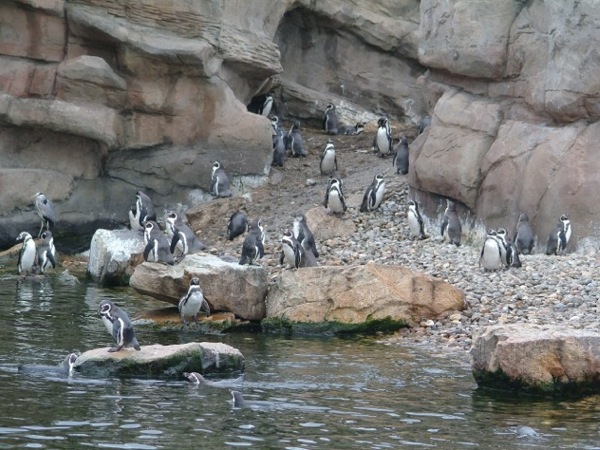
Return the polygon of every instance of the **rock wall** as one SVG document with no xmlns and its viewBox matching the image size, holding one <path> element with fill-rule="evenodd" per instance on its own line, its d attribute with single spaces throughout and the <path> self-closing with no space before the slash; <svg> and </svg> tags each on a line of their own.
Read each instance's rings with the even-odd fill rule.
<svg viewBox="0 0 600 450">
<path fill-rule="evenodd" d="M 124 222 L 136 190 L 145 189 L 161 208 L 178 202 L 189 207 L 207 199 L 211 160 L 220 159 L 235 181 L 247 176 L 258 182 L 268 173 L 271 156 L 269 121 L 246 111 L 245 105 L 253 95 L 271 90 L 275 94 L 277 114 L 318 122 L 327 103 L 336 102 L 343 121 L 372 120 L 383 113 L 392 118 L 396 129 L 416 125 L 425 114 L 432 115 L 432 126 L 411 145 L 410 183 L 414 189 L 459 200 L 487 226 L 512 229 L 520 211 L 527 212 L 541 242 L 563 211 L 572 216 L 575 242 L 583 236 L 599 236 L 597 192 L 600 160 L 593 150 L 598 128 L 600 84 L 594 70 L 600 63 L 594 39 L 600 26 L 600 13 L 593 0 L 569 1 L 424 0 L 363 2 L 356 0 L 288 0 L 274 3 L 257 0 L 184 1 L 132 0 L 11 0 L 0 4 L 0 246 L 11 245 L 20 230 L 38 231 L 31 198 L 41 190 L 53 200 L 58 213 L 57 244 L 70 233 L 89 235 L 99 226 L 112 227 Z"/>
</svg>

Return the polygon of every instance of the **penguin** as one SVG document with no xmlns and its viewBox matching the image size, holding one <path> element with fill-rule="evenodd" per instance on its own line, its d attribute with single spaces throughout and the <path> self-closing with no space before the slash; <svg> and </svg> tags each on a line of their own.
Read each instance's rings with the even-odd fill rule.
<svg viewBox="0 0 600 450">
<path fill-rule="evenodd" d="M 271 115 L 268 117 L 271 122 L 272 130 L 272 134 L 273 136 L 277 135 L 284 136 L 285 134 L 284 130 L 281 126 L 279 118 L 275 115 Z"/>
<path fill-rule="evenodd" d="M 38 238 L 40 237 L 45 225 L 47 230 L 53 228 L 56 222 L 56 217 L 53 204 L 43 193 L 39 192 L 35 194 L 35 205 L 37 213 L 41 220 L 41 226 L 38 234 Z"/>
<path fill-rule="evenodd" d="M 409 209 L 408 207 L 407 217 L 410 233 L 412 237 L 420 240 L 422 239 L 426 239 L 427 237 L 425 233 L 424 222 L 419 210 L 418 203 L 411 199 L 408 203 Z"/>
<path fill-rule="evenodd" d="M 337 160 L 335 148 L 333 143 L 330 139 L 321 155 L 320 164 L 320 169 L 321 175 L 334 173 L 338 169 L 337 164 Z"/>
<path fill-rule="evenodd" d="M 170 245 L 165 235 L 159 228 L 157 223 L 153 221 L 147 221 L 145 226 L 144 239 L 146 243 L 143 254 L 145 261 L 152 262 L 158 262 L 171 265 L 174 264 L 173 254 L 170 250 Z"/>
<path fill-rule="evenodd" d="M 392 135 L 391 130 L 388 119 L 385 117 L 383 117 L 378 120 L 378 128 L 376 133 L 376 137 L 375 144 L 380 156 L 383 157 L 388 156 L 392 151 Z"/>
<path fill-rule="evenodd" d="M 164 233 L 161 231 L 157 221 L 150 220 L 145 223 L 144 228 L 144 235 L 143 233 L 144 240 L 144 244 L 148 244 L 153 238 L 157 238 L 162 235 L 164 237 Z"/>
<path fill-rule="evenodd" d="M 327 134 L 338 135 L 338 119 L 335 105 L 330 103 L 326 107 L 323 118 L 323 127 Z"/>
<path fill-rule="evenodd" d="M 183 257 L 188 254 L 198 252 L 204 250 L 206 247 L 196 236 L 189 226 L 174 212 L 170 212 L 166 217 L 167 230 L 170 230 L 169 234 L 173 233 L 170 246 L 170 252 L 174 254 L 177 247 Z"/>
<path fill-rule="evenodd" d="M 116 352 L 125 347 L 132 347 L 138 351 L 141 349 L 137 339 L 131 322 L 126 312 L 108 300 L 103 300 L 99 306 L 99 312 L 106 327 L 113 338 L 115 345 L 108 350 L 108 352 Z"/>
<path fill-rule="evenodd" d="M 187 380 L 196 385 L 211 385 L 212 383 L 204 378 L 200 373 L 196 372 L 184 372 L 183 375 Z"/>
<path fill-rule="evenodd" d="M 42 233 L 41 237 L 42 241 L 39 245 L 37 250 L 36 263 L 41 273 L 44 274 L 46 269 L 52 268 L 56 268 L 56 250 L 54 245 L 54 241 L 51 232 L 47 230 Z"/>
<path fill-rule="evenodd" d="M 329 209 L 333 214 L 340 215 L 346 212 L 347 208 L 343 192 L 341 179 L 335 177 L 329 180 L 325 195 L 324 207 Z"/>
<path fill-rule="evenodd" d="M 318 266 L 318 262 L 316 256 L 310 246 L 307 240 L 305 238 L 300 245 L 299 251 L 300 257 L 299 268 L 315 267 Z"/>
<path fill-rule="evenodd" d="M 501 247 L 501 240 L 498 238 L 495 230 L 489 229 L 481 251 L 479 262 L 480 266 L 482 266 L 484 270 L 499 270 L 505 266 L 502 256 Z"/>
<path fill-rule="evenodd" d="M 182 321 L 185 325 L 187 322 L 186 317 L 192 317 L 192 321 L 197 321 L 197 316 L 200 311 L 204 311 L 207 318 L 210 314 L 210 307 L 203 295 L 200 285 L 200 281 L 198 277 L 194 277 L 190 280 L 190 284 L 186 295 L 181 298 L 179 302 L 178 307 Z"/>
<path fill-rule="evenodd" d="M 558 255 L 564 253 L 570 239 L 572 233 L 570 219 L 566 214 L 562 214 L 557 225 L 551 233 L 548 238 L 546 252 L 547 256 L 553 254 Z"/>
<path fill-rule="evenodd" d="M 73 374 L 74 370 L 74 366 L 75 362 L 79 356 L 79 353 L 69 353 L 60 364 L 55 366 L 45 365 L 19 365 L 16 370 L 21 373 L 36 373 L 55 374 L 63 376 L 69 376 Z"/>
<path fill-rule="evenodd" d="M 18 236 L 16 240 L 23 242 L 19 255 L 18 264 L 18 275 L 26 275 L 33 274 L 33 272 L 37 256 L 36 245 L 31 235 L 27 232 L 21 232 Z"/>
<path fill-rule="evenodd" d="M 302 245 L 306 240 L 305 248 L 309 248 L 313 255 L 318 258 L 319 254 L 317 250 L 315 240 L 313 235 L 307 224 L 306 218 L 303 214 L 299 214 L 294 218 L 293 229 L 293 234 L 297 241 Z"/>
<path fill-rule="evenodd" d="M 235 390 L 231 390 L 232 400 L 232 407 L 235 408 L 241 408 L 245 407 L 245 401 L 242 394 L 239 391 Z"/>
<path fill-rule="evenodd" d="M 360 212 L 369 212 L 373 211 L 379 207 L 383 199 L 385 191 L 386 185 L 382 174 L 377 174 L 374 178 L 370 186 L 366 190 L 364 194 L 362 203 L 360 207 Z"/>
<path fill-rule="evenodd" d="M 292 231 L 286 230 L 283 232 L 283 236 L 281 240 L 282 248 L 280 259 L 280 265 L 286 264 L 288 268 L 296 268 L 296 269 L 300 266 L 301 254 L 301 245 L 293 235 Z"/>
<path fill-rule="evenodd" d="M 248 230 L 248 223 L 247 218 L 245 214 L 239 211 L 233 213 L 229 221 L 227 229 L 227 236 L 229 240 L 233 240 L 237 236 L 241 235 Z"/>
<path fill-rule="evenodd" d="M 244 240 L 242 248 L 241 257 L 238 264 L 242 265 L 247 264 L 252 265 L 255 259 L 261 259 L 264 255 L 264 229 L 260 220 L 254 220 L 249 223 L 248 232 Z"/>
<path fill-rule="evenodd" d="M 507 267 L 521 267 L 521 264 L 517 248 L 509 237 L 507 231 L 503 228 L 499 228 L 496 232 L 496 237 L 499 241 L 501 245 L 500 246 L 501 256 L 503 264 Z"/>
<path fill-rule="evenodd" d="M 419 126 L 418 131 L 418 133 L 419 135 L 423 133 L 425 129 L 431 125 L 431 118 L 428 114 L 421 119 Z"/>
<path fill-rule="evenodd" d="M 444 213 L 444 216 L 441 227 L 441 235 L 444 236 L 447 230 L 448 237 L 451 243 L 455 244 L 456 246 L 460 246 L 461 240 L 462 227 L 456 211 L 455 203 L 447 198 L 447 206 Z"/>
<path fill-rule="evenodd" d="M 212 168 L 212 174 L 211 179 L 210 192 L 215 198 L 224 197 L 231 197 L 232 195 L 230 188 L 229 180 L 227 175 L 221 165 L 219 161 L 214 161 Z"/>
<path fill-rule="evenodd" d="M 396 174 L 407 175 L 409 168 L 409 152 L 408 141 L 406 137 L 403 135 L 400 141 L 395 150 L 395 154 L 393 160 L 393 165 L 396 169 Z"/>
<path fill-rule="evenodd" d="M 361 134 L 364 130 L 365 123 L 361 122 L 357 122 L 355 126 L 343 125 L 339 126 L 338 130 L 338 134 L 343 135 L 357 135 Z"/>
<path fill-rule="evenodd" d="M 291 150 L 293 157 L 306 157 L 307 153 L 304 147 L 303 140 L 300 131 L 300 123 L 297 121 L 295 121 L 292 126 L 288 134 L 287 147 L 288 150 Z"/>
<path fill-rule="evenodd" d="M 270 115 L 273 105 L 273 96 L 270 94 L 262 94 L 252 98 L 250 103 L 247 106 L 247 110 L 250 112 L 267 117 Z"/>
<path fill-rule="evenodd" d="M 143 231 L 145 223 L 150 220 L 156 221 L 157 219 L 155 208 L 151 199 L 143 191 L 137 191 L 136 196 L 136 203 L 134 208 L 129 211 L 129 219 L 131 230 L 141 230 Z"/>
<path fill-rule="evenodd" d="M 534 236 L 533 231 L 530 224 L 528 216 L 526 213 L 521 213 L 519 216 L 516 228 L 516 233 L 514 241 L 517 249 L 519 253 L 528 255 L 532 253 L 533 248 L 534 244 Z"/>
<path fill-rule="evenodd" d="M 272 166 L 276 166 L 283 167 L 284 165 L 286 152 L 284 140 L 283 135 L 279 134 L 275 134 L 272 138 L 273 142 L 273 147 Z"/>
</svg>

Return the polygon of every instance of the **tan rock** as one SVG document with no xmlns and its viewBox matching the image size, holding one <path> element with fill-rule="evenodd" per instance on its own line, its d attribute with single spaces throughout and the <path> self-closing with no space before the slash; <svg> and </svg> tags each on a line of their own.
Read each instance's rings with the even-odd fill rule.
<svg viewBox="0 0 600 450">
<path fill-rule="evenodd" d="M 346 217 L 342 216 L 338 217 L 330 213 L 323 207 L 316 207 L 307 211 L 305 215 L 310 229 L 317 240 L 321 241 L 338 237 L 347 237 L 353 234 L 357 230 L 354 222 L 349 215 Z"/>
</svg>

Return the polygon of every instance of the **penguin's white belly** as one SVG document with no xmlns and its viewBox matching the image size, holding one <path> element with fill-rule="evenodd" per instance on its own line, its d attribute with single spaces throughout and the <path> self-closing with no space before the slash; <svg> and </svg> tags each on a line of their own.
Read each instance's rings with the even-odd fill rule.
<svg viewBox="0 0 600 450">
<path fill-rule="evenodd" d="M 380 186 L 378 190 L 376 192 L 376 198 L 374 206 L 374 209 L 378 208 L 380 205 L 383 199 L 385 191 L 385 182 L 383 182 Z"/>
<path fill-rule="evenodd" d="M 104 316 L 102 316 L 102 320 L 107 330 L 112 337 L 113 331 L 113 324 L 109 319 Z"/>
<path fill-rule="evenodd" d="M 481 259 L 481 264 L 484 269 L 491 270 L 497 270 L 503 268 L 503 263 L 500 250 L 500 245 L 496 240 L 492 238 L 487 238 L 484 244 L 483 253 Z"/>
<path fill-rule="evenodd" d="M 29 240 L 27 243 L 25 248 L 22 254 L 21 261 L 21 268 L 25 271 L 30 271 L 33 266 L 35 262 L 36 254 L 36 248 L 35 244 L 33 240 Z"/>
<path fill-rule="evenodd" d="M 418 219 L 415 214 L 411 211 L 409 211 L 407 216 L 409 228 L 410 232 L 413 237 L 420 237 L 421 233 L 421 227 Z"/>
<path fill-rule="evenodd" d="M 378 148 L 381 153 L 386 154 L 390 152 L 390 146 L 386 130 L 383 128 L 379 128 L 377 132 L 377 144 Z"/>
<path fill-rule="evenodd" d="M 291 268 L 295 267 L 295 254 L 293 248 L 286 244 L 283 244 L 282 247 L 284 255 L 284 260 L 288 267 Z"/>
<path fill-rule="evenodd" d="M 329 192 L 328 199 L 328 206 L 331 211 L 335 213 L 343 213 L 344 211 L 343 204 L 340 197 L 338 192 L 336 190 L 332 190 Z"/>
<path fill-rule="evenodd" d="M 327 152 L 326 152 L 321 163 L 321 171 L 324 172 L 333 172 L 335 169 L 335 153 L 330 151 L 329 151 Z"/>
<path fill-rule="evenodd" d="M 186 317 L 193 316 L 197 315 L 204 301 L 203 293 L 195 290 L 188 298 L 187 302 L 180 305 L 180 313 L 182 317 Z"/>
</svg>

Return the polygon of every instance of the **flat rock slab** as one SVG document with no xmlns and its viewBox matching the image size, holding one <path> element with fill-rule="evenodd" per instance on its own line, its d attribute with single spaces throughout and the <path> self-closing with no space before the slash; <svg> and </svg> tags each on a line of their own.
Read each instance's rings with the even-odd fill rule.
<svg viewBox="0 0 600 450">
<path fill-rule="evenodd" d="M 226 375 L 239 375 L 244 369 L 244 357 L 238 349 L 222 343 L 193 343 L 163 346 L 158 344 L 141 346 L 141 350 L 125 349 L 118 352 L 108 352 L 108 347 L 90 350 L 82 354 L 76 361 L 74 366 L 75 370 L 87 376 L 100 377 L 121 376 L 155 378 L 181 378 L 183 372 L 216 373 Z"/>
<path fill-rule="evenodd" d="M 600 334 L 592 331 L 568 329 L 562 327 L 515 324 L 511 325 L 486 327 L 478 332 L 474 337 L 471 353 L 473 374 L 479 386 L 503 389 L 522 390 L 540 394 L 600 394 Z"/>
</svg>

